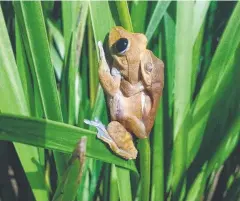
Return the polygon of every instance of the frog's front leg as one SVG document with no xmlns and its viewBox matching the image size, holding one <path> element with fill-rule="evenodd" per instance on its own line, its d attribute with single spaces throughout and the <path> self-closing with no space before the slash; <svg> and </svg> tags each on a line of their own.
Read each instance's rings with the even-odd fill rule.
<svg viewBox="0 0 240 201">
<path fill-rule="evenodd" d="M 99 79 L 102 86 L 105 92 L 109 95 L 113 97 L 118 91 L 120 87 L 121 77 L 121 76 L 118 70 L 114 68 L 113 68 L 111 72 L 110 69 L 105 57 L 105 55 L 102 44 L 99 40 L 98 44 L 100 57 L 99 68 L 98 72 L 99 74 Z"/>
<path fill-rule="evenodd" d="M 111 150 L 122 157 L 126 159 L 135 159 L 137 156 L 137 151 L 132 140 L 132 136 L 131 135 L 119 122 L 115 121 L 110 122 L 106 130 L 105 126 L 98 120 L 91 121 L 89 120 L 84 120 L 85 123 L 96 127 L 98 131 L 97 136 L 97 137 L 105 142 L 110 146 Z"/>
<path fill-rule="evenodd" d="M 129 97 L 141 92 L 142 91 L 144 90 L 144 87 L 142 82 L 140 81 L 136 84 L 134 84 L 134 85 L 123 79 L 122 81 L 121 79 L 121 83 L 120 88 L 123 94 L 127 97 Z"/>
</svg>

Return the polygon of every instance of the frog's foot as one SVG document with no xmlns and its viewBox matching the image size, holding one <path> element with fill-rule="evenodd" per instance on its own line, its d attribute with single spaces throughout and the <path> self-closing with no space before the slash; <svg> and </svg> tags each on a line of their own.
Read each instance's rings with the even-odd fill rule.
<svg viewBox="0 0 240 201">
<path fill-rule="evenodd" d="M 88 124 L 88 125 L 93 126 L 97 129 L 98 133 L 97 131 L 97 137 L 105 142 L 109 144 L 109 143 L 113 141 L 111 137 L 109 135 L 106 129 L 104 124 L 96 118 L 94 120 L 90 120 L 84 119 L 84 123 Z"/>
<path fill-rule="evenodd" d="M 120 139 L 121 136 L 120 135 L 117 139 L 109 135 L 109 133 L 106 129 L 104 125 L 97 119 L 93 120 L 89 120 L 85 119 L 84 122 L 89 125 L 96 127 L 97 131 L 97 137 L 108 144 L 113 152 L 114 152 L 122 157 L 126 159 L 135 159 L 137 155 L 137 151 L 132 143 L 134 149 L 133 151 L 132 146 L 130 150 L 129 148 L 125 146 L 127 148 L 127 150 L 122 149 L 121 142 L 119 141 L 122 141 L 127 138 L 125 137 L 124 139 Z M 111 125 L 110 127 L 110 131 L 113 136 L 115 136 L 119 134 L 118 132 L 114 132 L 118 128 L 113 129 Z M 109 124 L 112 125 L 112 122 Z M 126 133 L 127 132 L 123 133 L 126 134 Z M 117 142 L 115 141 L 116 139 L 117 141 Z M 109 128 L 108 129 L 109 131 Z M 130 133 L 129 134 L 130 136 Z"/>
</svg>

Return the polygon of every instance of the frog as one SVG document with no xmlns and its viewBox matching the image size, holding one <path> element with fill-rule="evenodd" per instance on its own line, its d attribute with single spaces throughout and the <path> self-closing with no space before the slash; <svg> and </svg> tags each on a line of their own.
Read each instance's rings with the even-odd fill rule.
<svg viewBox="0 0 240 201">
<path fill-rule="evenodd" d="M 157 58 L 151 51 L 147 49 L 147 39 L 145 35 L 141 33 L 133 33 L 126 30 L 122 27 L 116 26 L 109 32 L 108 45 L 112 59 L 111 61 L 106 59 L 105 52 L 101 41 L 98 42 L 99 53 L 100 57 L 98 74 L 100 83 L 107 97 L 107 101 L 110 112 L 111 121 L 106 128 L 98 119 L 92 120 L 84 120 L 84 122 L 97 128 L 97 137 L 107 143 L 113 152 L 125 159 L 136 159 L 138 152 L 134 144 L 134 136 L 141 139 L 148 137 L 153 126 L 160 98 L 161 98 L 164 85 L 164 65 L 163 61 Z"/>
</svg>

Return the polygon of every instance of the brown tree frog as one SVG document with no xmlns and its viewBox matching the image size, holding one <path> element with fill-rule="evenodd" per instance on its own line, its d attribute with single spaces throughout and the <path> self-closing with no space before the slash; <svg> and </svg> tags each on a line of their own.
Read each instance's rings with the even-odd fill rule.
<svg viewBox="0 0 240 201">
<path fill-rule="evenodd" d="M 108 143 L 111 149 L 120 156 L 126 159 L 135 159 L 137 156 L 137 151 L 133 143 L 132 134 L 139 138 L 147 138 L 153 126 L 156 113 L 160 97 L 161 97 L 164 84 L 164 65 L 162 61 L 153 55 L 153 54 L 150 50 L 146 49 L 147 39 L 145 35 L 138 33 L 132 33 L 127 31 L 121 27 L 115 27 L 110 31 L 108 44 L 113 61 L 111 62 L 106 60 L 105 54 L 101 42 L 98 43 L 100 55 L 99 70 L 99 76 L 100 82 L 107 96 L 110 113 L 111 117 L 111 121 L 106 128 L 100 121 L 96 120 L 93 121 L 85 120 L 85 123 L 95 126 L 98 131 L 97 137 Z"/>
</svg>

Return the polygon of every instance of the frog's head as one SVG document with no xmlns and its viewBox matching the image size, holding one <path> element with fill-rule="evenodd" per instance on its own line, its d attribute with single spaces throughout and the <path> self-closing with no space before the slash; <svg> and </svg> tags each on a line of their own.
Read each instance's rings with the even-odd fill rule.
<svg viewBox="0 0 240 201">
<path fill-rule="evenodd" d="M 117 26 L 112 29 L 109 34 L 109 48 L 114 61 L 116 61 L 120 67 L 126 68 L 132 65 L 139 65 L 140 61 L 140 56 L 142 52 L 146 49 L 147 42 L 147 38 L 144 34 L 136 33 L 132 33 L 119 26 Z"/>
</svg>

